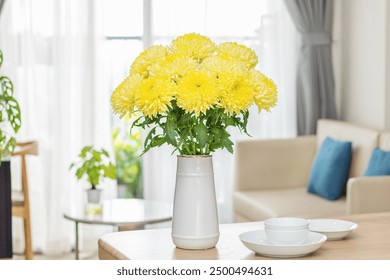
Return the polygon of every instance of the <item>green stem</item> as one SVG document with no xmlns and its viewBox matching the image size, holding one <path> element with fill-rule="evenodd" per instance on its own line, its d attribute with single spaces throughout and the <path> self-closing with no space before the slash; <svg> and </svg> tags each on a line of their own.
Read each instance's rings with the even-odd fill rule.
<svg viewBox="0 0 390 280">
<path fill-rule="evenodd" d="M 208 142 L 206 145 L 205 151 L 206 149 L 206 155 L 208 155 L 210 153 L 209 148 L 210 144 Z"/>
<path fill-rule="evenodd" d="M 192 133 L 192 126 L 189 130 L 189 133 L 190 135 L 193 148 L 193 155 L 196 155 L 196 149 L 195 144 L 194 137 Z"/>
<path fill-rule="evenodd" d="M 217 125 L 219 118 L 220 115 L 218 113 L 215 120 L 215 125 Z"/>
<path fill-rule="evenodd" d="M 188 146 L 185 141 L 185 140 L 180 137 L 180 133 L 178 133 L 179 137 L 180 140 L 185 149 L 187 150 L 188 154 L 192 153 L 191 152 Z"/>
</svg>

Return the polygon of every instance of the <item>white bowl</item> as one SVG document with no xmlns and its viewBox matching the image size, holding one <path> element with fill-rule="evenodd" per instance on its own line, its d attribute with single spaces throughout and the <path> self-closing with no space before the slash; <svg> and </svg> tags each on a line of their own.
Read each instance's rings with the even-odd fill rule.
<svg viewBox="0 0 390 280">
<path fill-rule="evenodd" d="M 267 239 L 271 244 L 278 245 L 296 245 L 303 244 L 305 241 L 308 235 L 309 231 L 308 229 L 296 230 L 276 230 L 265 228 L 265 232 L 267 237 Z"/>
<path fill-rule="evenodd" d="M 299 230 L 308 229 L 309 221 L 305 219 L 299 218 L 285 217 L 281 217 L 283 218 L 271 218 L 264 221 L 264 225 L 265 229 L 282 230 Z"/>
</svg>

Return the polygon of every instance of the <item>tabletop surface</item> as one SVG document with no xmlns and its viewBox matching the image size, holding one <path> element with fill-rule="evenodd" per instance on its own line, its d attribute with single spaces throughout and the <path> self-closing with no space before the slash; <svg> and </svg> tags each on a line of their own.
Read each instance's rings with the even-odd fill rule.
<svg viewBox="0 0 390 280">
<path fill-rule="evenodd" d="M 220 224 L 220 238 L 216 247 L 208 250 L 184 250 L 176 248 L 171 241 L 171 228 L 161 229 L 121 232 L 108 234 L 102 237 L 99 241 L 99 259 L 106 259 L 162 260 L 189 259 L 215 259 L 236 260 L 271 259 L 256 254 L 244 246 L 238 237 L 243 232 L 254 230 L 258 230 L 263 228 L 263 222 L 250 222 L 252 223 Z M 311 254 L 294 259 L 348 260 L 365 259 L 385 259 L 390 260 L 390 212 L 385 213 L 364 214 L 345 216 L 336 218 L 352 221 L 358 224 L 358 228 L 345 239 L 336 241 L 326 241 L 321 248 Z"/>
<path fill-rule="evenodd" d="M 64 213 L 64 218 L 77 222 L 92 224 L 112 225 L 121 226 L 137 226 L 167 221 L 171 220 L 172 216 L 172 205 L 168 203 L 138 199 L 115 199 L 103 201 L 103 210 L 101 215 L 91 215 L 85 214 L 83 209 L 80 209 Z"/>
</svg>

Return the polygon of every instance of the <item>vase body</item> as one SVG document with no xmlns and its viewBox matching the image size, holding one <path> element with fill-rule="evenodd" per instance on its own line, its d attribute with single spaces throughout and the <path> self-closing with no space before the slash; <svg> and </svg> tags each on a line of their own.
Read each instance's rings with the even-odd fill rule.
<svg viewBox="0 0 390 280">
<path fill-rule="evenodd" d="M 178 156 L 177 161 L 177 169 L 175 191 L 172 222 L 172 240 L 177 247 L 184 249 L 205 249 L 214 247 L 217 243 L 219 238 L 219 225 L 216 200 L 212 156 Z"/>
</svg>

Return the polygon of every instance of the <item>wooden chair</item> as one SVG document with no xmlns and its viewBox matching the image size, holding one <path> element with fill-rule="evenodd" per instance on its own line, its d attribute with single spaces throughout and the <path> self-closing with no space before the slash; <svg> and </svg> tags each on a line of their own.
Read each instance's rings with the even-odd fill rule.
<svg viewBox="0 0 390 280">
<path fill-rule="evenodd" d="M 30 206 L 29 200 L 28 181 L 26 161 L 26 155 L 38 155 L 38 144 L 35 140 L 30 142 L 18 143 L 16 148 L 14 152 L 12 153 L 12 157 L 21 157 L 21 181 L 22 187 L 21 191 L 12 193 L 12 216 L 22 217 L 24 225 L 25 245 L 25 255 L 27 260 L 33 259 L 32 241 L 31 234 Z"/>
</svg>

